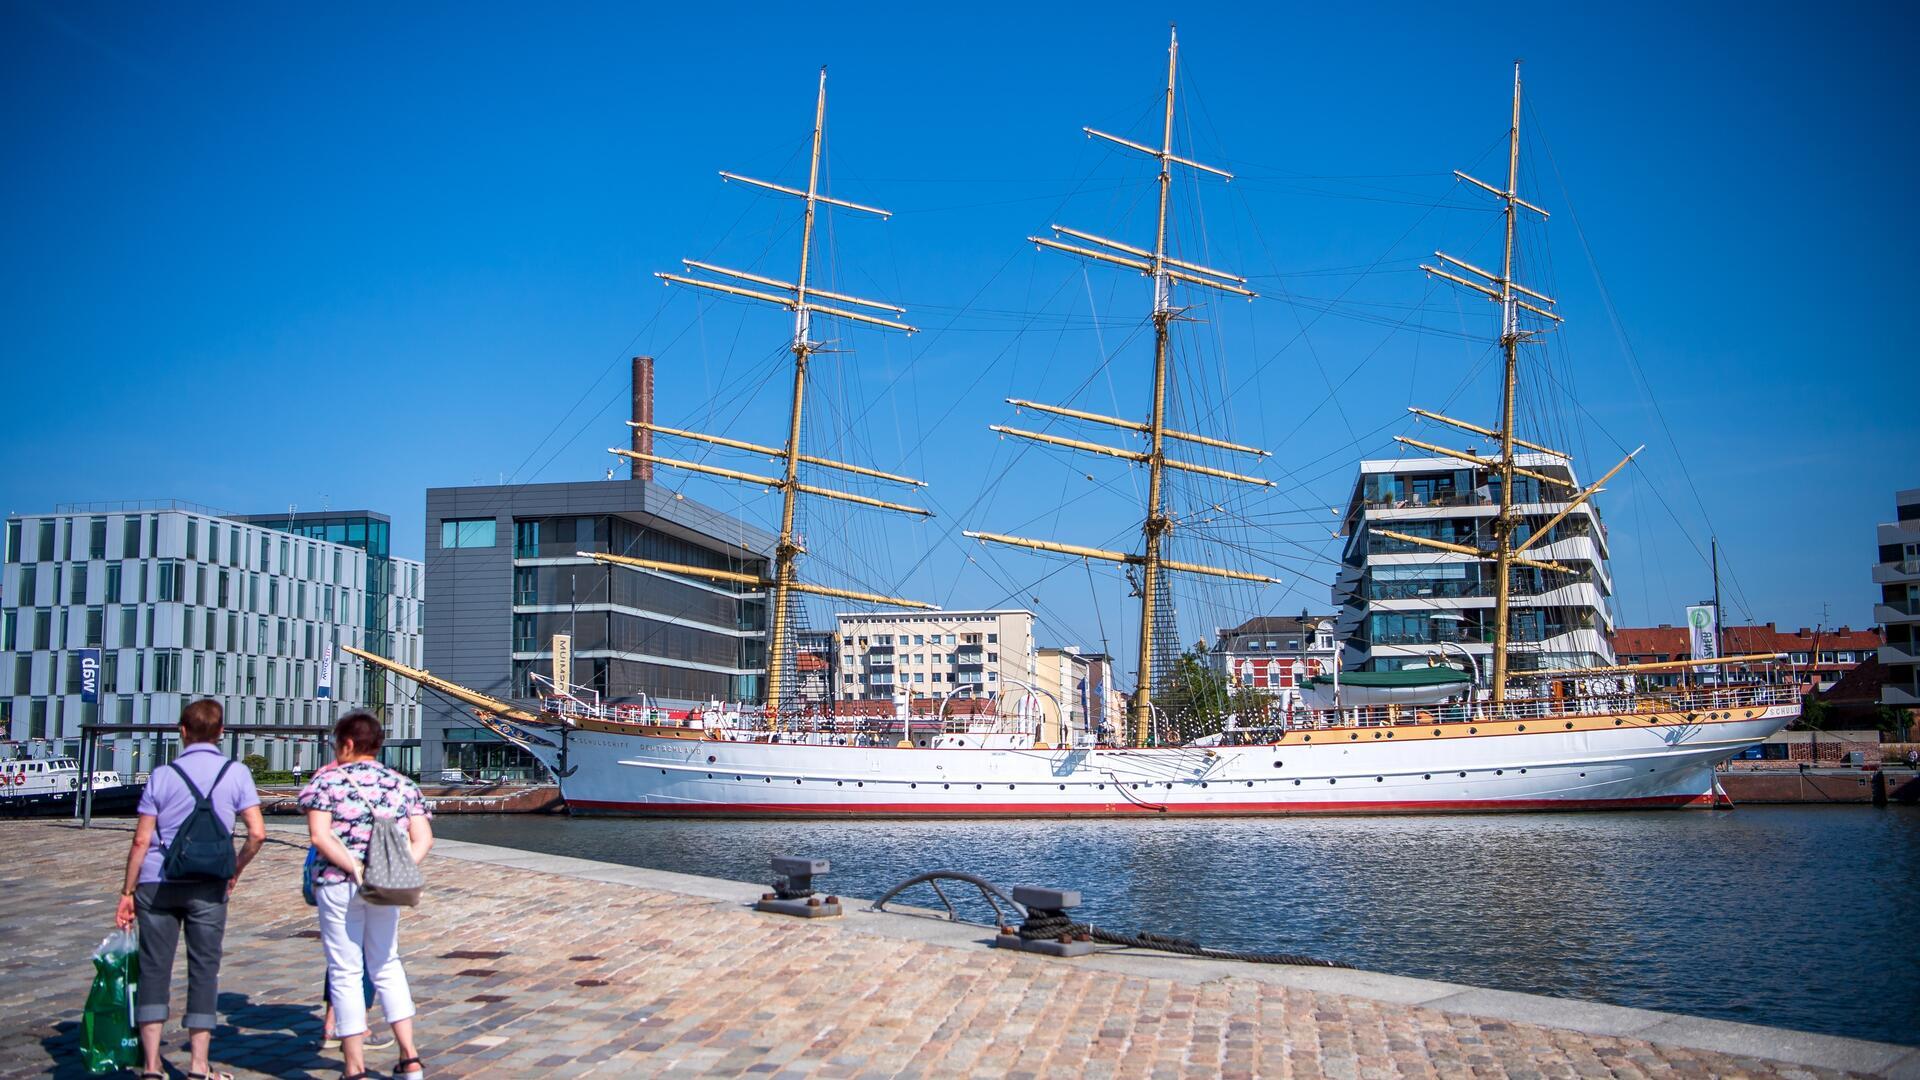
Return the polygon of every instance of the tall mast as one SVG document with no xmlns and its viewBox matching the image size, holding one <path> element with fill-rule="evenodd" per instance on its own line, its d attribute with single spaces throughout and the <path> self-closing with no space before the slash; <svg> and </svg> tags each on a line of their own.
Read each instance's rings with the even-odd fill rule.
<svg viewBox="0 0 1920 1080">
<path fill-rule="evenodd" d="M 1460 460 L 1501 479 L 1499 509 L 1489 528 L 1495 543 L 1492 551 L 1384 529 L 1372 530 L 1379 535 L 1420 546 L 1491 562 L 1496 576 L 1492 636 L 1491 697 L 1495 705 L 1504 703 L 1508 690 L 1512 570 L 1517 566 L 1570 574 L 1574 569 L 1555 561 L 1526 557 L 1525 552 L 1546 540 L 1556 526 L 1588 500 L 1644 448 L 1637 448 L 1590 486 L 1568 497 L 1563 508 L 1523 541 L 1514 542 L 1522 522 L 1516 510 L 1515 480 L 1528 477 L 1545 487 L 1573 490 L 1571 481 L 1517 464 L 1516 446 L 1564 461 L 1571 474 L 1571 455 L 1518 437 L 1515 431 L 1519 345 L 1539 332 L 1521 326 L 1522 311 L 1557 325 L 1562 319 L 1551 310 L 1555 300 L 1514 280 L 1517 215 L 1523 209 L 1547 219 L 1548 212 L 1518 196 L 1521 99 L 1520 63 L 1516 60 L 1511 104 L 1507 182 L 1502 189 L 1456 170 L 1454 176 L 1495 196 L 1503 203 L 1504 238 L 1501 268 L 1497 274 L 1440 251 L 1433 254 L 1450 269 L 1422 264 L 1423 271 L 1479 293 L 1501 306 L 1499 342 L 1504 359 L 1499 428 L 1493 429 L 1419 408 L 1409 408 L 1413 414 L 1497 441 L 1497 456 L 1490 458 L 1398 435 L 1395 440 L 1422 451 Z"/>
<path fill-rule="evenodd" d="M 1086 247 L 1038 236 L 1028 238 L 1036 245 L 1135 270 L 1153 280 L 1154 300 L 1151 314 L 1155 331 L 1149 419 L 1142 422 L 1019 399 L 1008 399 L 1011 404 L 1044 413 L 1130 430 L 1147 436 L 1147 450 L 1139 451 L 997 425 L 991 429 L 1003 434 L 1147 465 L 1149 479 L 1143 526 L 1143 552 L 1135 554 L 984 532 L 965 532 L 968 537 L 1030 549 L 1140 566 L 1142 593 L 1138 683 L 1129 705 L 1133 745 L 1146 745 L 1151 737 L 1155 608 L 1163 570 L 1266 583 L 1278 580 L 1258 574 L 1165 559 L 1160 547 L 1173 522 L 1164 507 L 1163 476 L 1170 469 L 1261 486 L 1273 486 L 1271 481 L 1168 457 L 1164 445 L 1170 439 L 1265 457 L 1266 451 L 1194 433 L 1172 430 L 1166 426 L 1166 394 L 1170 325 L 1183 311 L 1172 302 L 1172 282 L 1177 281 L 1251 298 L 1245 278 L 1168 255 L 1172 168 L 1176 164 L 1230 180 L 1232 174 L 1173 153 L 1173 139 L 1178 51 L 1177 28 L 1170 31 L 1161 139 L 1158 148 L 1085 127 L 1086 134 L 1153 158 L 1158 162 L 1158 206 L 1154 243 L 1151 250 L 1059 225 L 1052 226 L 1053 233 L 1097 245 Z"/>
<path fill-rule="evenodd" d="M 795 358 L 788 439 L 784 448 L 784 484 L 782 488 L 781 526 L 774 553 L 775 567 L 771 602 L 767 681 L 767 708 L 777 715 L 783 691 L 788 643 L 788 605 L 798 549 L 793 537 L 804 391 L 809 358 L 816 346 L 810 339 L 810 310 L 807 303 L 812 235 L 818 197 L 818 179 L 826 101 L 826 69 L 823 65 L 819 79 L 800 252 L 795 291 L 795 327 L 791 348 Z"/>
<path fill-rule="evenodd" d="M 795 535 L 796 506 L 799 495 L 807 494 L 890 511 L 929 516 L 925 509 L 802 482 L 798 477 L 801 463 L 906 485 L 925 486 L 920 480 L 803 453 L 800 446 L 806 381 L 810 358 L 823 347 L 811 335 L 813 313 L 912 334 L 916 328 L 902 322 L 818 302 L 822 300 L 901 315 L 904 307 L 814 287 L 811 280 L 812 239 L 819 205 L 826 204 L 888 219 L 891 212 L 821 194 L 819 184 L 826 103 L 826 68 L 819 75 L 807 186 L 804 190 L 723 171 L 722 178 L 804 200 L 798 271 L 792 282 L 694 260 L 681 260 L 690 270 L 764 287 L 756 288 L 673 273 L 656 273 L 663 281 L 774 304 L 793 312 L 793 376 L 787 439 L 782 447 L 770 447 L 737 439 L 648 423 L 636 425 L 657 433 L 781 460 L 781 476 L 775 477 L 611 447 L 612 453 L 665 466 L 748 483 L 781 491 L 781 523 L 774 550 L 771 576 L 605 553 L 579 553 L 597 560 L 644 571 L 690 575 L 731 584 L 771 589 L 765 706 L 777 716 L 785 696 L 785 659 L 792 646 L 789 606 L 796 593 L 929 610 L 933 605 L 907 599 L 809 584 L 798 580 L 795 563 L 804 550 Z"/>
<path fill-rule="evenodd" d="M 1162 506 L 1162 481 L 1164 470 L 1165 390 L 1170 321 L 1173 316 L 1170 283 L 1166 275 L 1166 243 L 1171 181 L 1172 145 L 1178 48 L 1176 28 L 1170 31 L 1164 110 L 1163 136 L 1158 157 L 1158 212 L 1153 262 L 1154 308 L 1152 315 L 1155 331 L 1149 440 L 1150 444 L 1148 496 L 1143 529 L 1142 598 L 1139 641 L 1140 673 L 1136 691 L 1129 704 L 1136 745 L 1145 745 L 1151 726 L 1151 698 L 1161 540 L 1169 525 Z"/>
<path fill-rule="evenodd" d="M 1520 63 L 1516 60 L 1509 141 L 1509 172 L 1503 200 L 1504 236 L 1502 273 L 1499 282 L 1502 325 L 1500 340 L 1504 363 L 1499 471 L 1502 477 L 1500 511 L 1492 526 L 1496 545 L 1496 594 L 1492 667 L 1492 701 L 1497 705 L 1505 701 L 1508 672 L 1514 519 L 1514 428 L 1519 332 L 1513 287 L 1513 262 L 1516 225 L 1521 90 Z"/>
</svg>

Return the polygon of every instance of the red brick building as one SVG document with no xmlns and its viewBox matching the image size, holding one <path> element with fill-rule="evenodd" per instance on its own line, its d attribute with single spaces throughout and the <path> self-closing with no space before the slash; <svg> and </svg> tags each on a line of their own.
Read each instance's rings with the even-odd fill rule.
<svg viewBox="0 0 1920 1080">
<path fill-rule="evenodd" d="M 1856 630 L 1846 627 L 1781 631 L 1772 622 L 1755 626 L 1730 626 L 1723 628 L 1722 654 L 1730 656 L 1767 653 L 1784 653 L 1788 656 L 1775 667 L 1775 677 L 1781 677 L 1780 665 L 1793 664 L 1807 688 L 1827 689 L 1862 662 L 1874 657 L 1882 642 L 1879 629 Z M 1655 663 L 1690 659 L 1688 628 L 1663 624 L 1654 628 L 1616 628 L 1612 641 L 1619 664 Z M 1727 682 L 1752 682 L 1767 679 L 1767 665 L 1760 663 L 1728 665 Z M 1682 674 L 1675 672 L 1642 677 L 1658 686 L 1679 683 Z"/>
</svg>

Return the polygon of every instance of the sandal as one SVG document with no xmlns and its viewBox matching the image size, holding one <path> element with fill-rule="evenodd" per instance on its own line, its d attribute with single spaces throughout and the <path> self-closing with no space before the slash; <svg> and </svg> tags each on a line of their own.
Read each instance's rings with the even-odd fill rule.
<svg viewBox="0 0 1920 1080">
<path fill-rule="evenodd" d="M 234 1080 L 233 1074 L 228 1072 L 218 1072 L 210 1070 L 202 1073 L 190 1072 L 186 1074 L 186 1080 Z"/>
<path fill-rule="evenodd" d="M 400 1059 L 395 1065 L 392 1075 L 396 1080 L 416 1080 L 424 1076 L 424 1068 L 422 1059 L 417 1056 Z"/>
</svg>

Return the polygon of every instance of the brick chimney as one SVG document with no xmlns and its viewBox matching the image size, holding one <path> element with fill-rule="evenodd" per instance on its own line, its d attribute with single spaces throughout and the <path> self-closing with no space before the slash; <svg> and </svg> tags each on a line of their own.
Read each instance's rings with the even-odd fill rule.
<svg viewBox="0 0 1920 1080">
<path fill-rule="evenodd" d="M 654 384 L 653 357 L 637 356 L 631 360 L 631 419 L 637 423 L 651 424 L 654 419 Z M 635 426 L 631 431 L 631 448 L 634 452 L 653 454 L 653 431 Z M 631 478 L 649 481 L 653 480 L 653 463 L 634 459 L 631 465 Z"/>
</svg>

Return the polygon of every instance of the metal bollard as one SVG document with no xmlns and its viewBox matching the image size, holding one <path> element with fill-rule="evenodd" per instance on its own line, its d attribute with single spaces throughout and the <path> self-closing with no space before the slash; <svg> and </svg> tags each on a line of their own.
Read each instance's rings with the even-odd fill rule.
<svg viewBox="0 0 1920 1080">
<path fill-rule="evenodd" d="M 1024 936 L 1019 932 L 1002 932 L 994 941 L 995 947 L 1008 948 L 1060 957 L 1074 957 L 1094 952 L 1094 943 L 1087 933 L 1069 931 L 1064 924 L 1071 922 L 1066 912 L 1081 905 L 1081 897 L 1079 891 L 1021 886 L 1013 888 L 1012 899 L 1026 909 L 1026 919 L 1021 929 L 1031 932 L 1044 928 L 1049 930 L 1048 936 Z"/>
<path fill-rule="evenodd" d="M 755 910 L 809 918 L 837 916 L 842 913 L 837 896 L 818 896 L 813 885 L 813 877 L 830 872 L 829 860 L 781 856 L 771 858 L 772 869 L 777 876 L 772 884 L 773 892 L 765 893 L 755 905 Z"/>
</svg>

